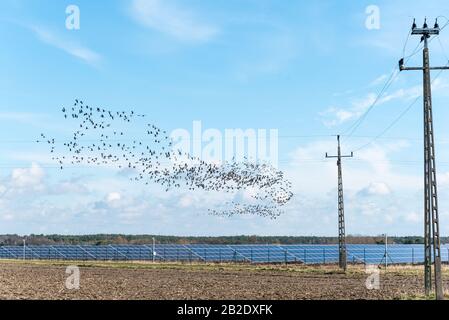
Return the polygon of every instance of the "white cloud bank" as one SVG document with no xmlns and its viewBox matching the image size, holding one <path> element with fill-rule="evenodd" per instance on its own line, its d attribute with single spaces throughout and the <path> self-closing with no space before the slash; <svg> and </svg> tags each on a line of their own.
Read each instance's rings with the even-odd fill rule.
<svg viewBox="0 0 449 320">
<path fill-rule="evenodd" d="M 102 58 L 99 54 L 88 48 L 74 42 L 66 40 L 56 35 L 55 33 L 44 27 L 35 25 L 30 27 L 39 40 L 47 44 L 57 48 L 91 65 L 96 65 L 100 62 Z"/>
</svg>

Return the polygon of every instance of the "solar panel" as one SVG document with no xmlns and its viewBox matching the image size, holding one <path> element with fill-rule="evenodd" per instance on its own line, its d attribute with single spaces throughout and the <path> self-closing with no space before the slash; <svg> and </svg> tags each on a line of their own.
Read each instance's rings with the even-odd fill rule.
<svg viewBox="0 0 449 320">
<path fill-rule="evenodd" d="M 73 260 L 150 261 L 154 260 L 164 262 L 178 261 L 183 262 L 235 262 L 258 263 L 289 263 L 326 264 L 338 262 L 338 245 L 242 245 L 162 244 L 155 244 L 153 257 L 153 245 L 65 245 L 19 246 L 0 246 L 0 259 L 34 259 L 57 260 Z M 348 244 L 347 249 L 347 258 L 350 263 L 380 264 L 385 259 L 385 247 L 381 245 L 360 245 Z M 424 252 L 423 245 L 388 245 L 388 264 L 422 263 L 424 259 Z M 441 248 L 443 261 L 449 261 L 449 246 L 444 244 Z"/>
</svg>

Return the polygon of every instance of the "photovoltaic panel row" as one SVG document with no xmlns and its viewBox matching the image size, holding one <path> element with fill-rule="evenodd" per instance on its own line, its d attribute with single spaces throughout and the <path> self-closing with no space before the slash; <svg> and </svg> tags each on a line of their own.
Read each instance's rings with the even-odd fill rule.
<svg viewBox="0 0 449 320">
<path fill-rule="evenodd" d="M 0 258 L 7 259 L 50 259 L 73 260 L 143 260 L 170 261 L 241 262 L 264 263 L 290 263 L 294 262 L 312 264 L 333 263 L 338 262 L 338 245 L 183 245 L 157 244 L 154 248 L 154 258 L 152 245 L 103 245 L 98 246 L 90 245 L 85 246 L 69 245 L 35 246 L 0 246 Z M 358 263 L 378 264 L 385 260 L 385 245 L 347 245 L 347 257 L 349 262 Z M 423 245 L 388 245 L 387 263 L 421 263 L 424 259 Z M 449 261 L 449 246 L 442 246 L 442 261 Z"/>
</svg>

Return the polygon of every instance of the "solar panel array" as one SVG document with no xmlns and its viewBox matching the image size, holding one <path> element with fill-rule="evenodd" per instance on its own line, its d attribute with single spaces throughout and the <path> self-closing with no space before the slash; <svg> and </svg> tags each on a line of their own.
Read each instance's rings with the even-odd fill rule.
<svg viewBox="0 0 449 320">
<path fill-rule="evenodd" d="M 32 246 L 0 246 L 0 259 L 74 260 L 148 261 L 152 260 L 164 262 L 224 262 L 267 263 L 293 263 L 316 264 L 326 264 L 338 262 L 338 245 L 203 245 L 157 244 L 154 248 L 154 258 L 152 245 L 54 245 Z M 348 245 L 347 250 L 348 262 L 353 263 L 380 264 L 385 261 L 385 256 L 389 264 L 422 263 L 424 259 L 423 245 L 390 245 L 386 255 L 384 245 Z M 449 246 L 442 245 L 442 261 L 449 261 Z"/>
</svg>

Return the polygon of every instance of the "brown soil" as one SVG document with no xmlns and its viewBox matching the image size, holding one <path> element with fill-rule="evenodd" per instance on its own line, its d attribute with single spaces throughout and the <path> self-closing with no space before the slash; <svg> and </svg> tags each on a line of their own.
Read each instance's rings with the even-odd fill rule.
<svg viewBox="0 0 449 320">
<path fill-rule="evenodd" d="M 187 265 L 159 265 L 128 263 L 79 264 L 81 273 L 79 290 L 69 290 L 65 288 L 67 263 L 27 262 L 0 262 L 0 299 L 174 299 L 319 299 L 397 299 L 421 297 L 423 285 L 421 267 L 392 268 L 380 274 L 381 290 L 368 290 L 365 286 L 366 275 L 362 267 L 352 266 L 346 274 L 331 266 L 322 267 L 284 266 Z M 445 288 L 449 288 L 448 270 L 444 270 Z"/>
</svg>

